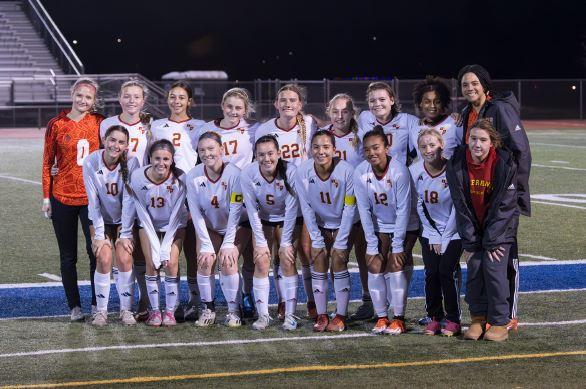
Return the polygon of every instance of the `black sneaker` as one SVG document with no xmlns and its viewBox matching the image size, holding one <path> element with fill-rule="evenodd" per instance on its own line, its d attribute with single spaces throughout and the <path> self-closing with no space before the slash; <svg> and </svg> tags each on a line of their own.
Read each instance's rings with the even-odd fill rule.
<svg viewBox="0 0 586 389">
<path fill-rule="evenodd" d="M 374 315 L 374 310 L 373 306 L 372 301 L 364 301 L 362 305 L 358 308 L 356 312 L 351 315 L 350 314 L 349 320 L 352 321 L 364 321 L 372 319 Z"/>
<path fill-rule="evenodd" d="M 188 304 L 184 312 L 184 321 L 194 322 L 198 319 L 199 315 L 199 313 L 198 306 L 192 304 Z"/>
<path fill-rule="evenodd" d="M 254 318 L 255 312 L 254 300 L 253 299 L 251 294 L 243 294 L 242 297 L 242 304 L 241 308 L 242 312 L 242 318 Z"/>
<path fill-rule="evenodd" d="M 176 308 L 174 313 L 174 317 L 176 322 L 179 323 L 185 322 L 185 311 L 182 305 L 179 304 Z"/>
</svg>

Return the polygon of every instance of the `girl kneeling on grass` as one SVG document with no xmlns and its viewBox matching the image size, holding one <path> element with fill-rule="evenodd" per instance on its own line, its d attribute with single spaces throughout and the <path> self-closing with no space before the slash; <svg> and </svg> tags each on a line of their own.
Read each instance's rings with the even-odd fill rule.
<svg viewBox="0 0 586 389">
<path fill-rule="evenodd" d="M 183 172 L 175 167 L 174 158 L 174 147 L 170 141 L 163 139 L 153 143 L 149 151 L 151 165 L 135 170 L 131 177 L 130 191 L 140 223 L 140 229 L 139 234 L 147 267 L 145 276 L 150 304 L 149 318 L 146 323 L 151 326 L 173 326 L 177 324 L 174 315 L 178 296 L 179 279 L 178 275 L 179 265 L 178 261 L 184 237 L 188 214 L 185 204 L 185 188 Z M 160 272 L 162 268 L 165 272 L 165 312 L 162 318 L 159 308 Z"/>
<path fill-rule="evenodd" d="M 459 280 L 460 268 L 459 261 L 462 250 L 462 244 L 456 229 L 456 212 L 453 205 L 446 177 L 446 168 L 447 160 L 443 157 L 444 141 L 441 133 L 434 129 L 425 129 L 420 134 L 417 141 L 422 159 L 412 165 L 410 169 L 415 189 L 418 197 L 417 206 L 419 217 L 423 226 L 423 231 L 420 240 L 425 270 L 425 288 L 427 316 L 432 320 L 426 325 L 425 332 L 428 335 L 442 334 L 448 336 L 458 335 L 460 331 L 460 313 Z"/>
<path fill-rule="evenodd" d="M 499 134 L 489 120 L 483 119 L 474 123 L 470 128 L 467 145 L 458 149 L 447 164 L 447 177 L 451 195 L 456 211 L 457 228 L 464 250 L 462 257 L 467 262 L 466 299 L 468 303 L 472 321 L 470 328 L 464 335 L 465 339 L 477 340 L 482 338 L 493 341 L 505 341 L 508 337 L 507 325 L 509 321 L 509 285 L 507 277 L 507 269 L 509 253 L 514 243 L 519 214 L 517 210 L 517 168 L 512 153 L 503 147 Z"/>
<path fill-rule="evenodd" d="M 132 236 L 133 219 L 129 217 L 123 220 L 123 196 L 130 172 L 139 167 L 138 159 L 134 158 L 127 162 L 127 156 L 129 141 L 129 134 L 127 129 L 119 125 L 115 125 L 108 128 L 105 132 L 103 142 L 106 148 L 93 152 L 83 163 L 83 175 L 85 187 L 88 195 L 88 215 L 92 223 L 90 230 L 92 238 L 92 248 L 97 260 L 97 267 L 94 275 L 97 303 L 97 309 L 91 324 L 104 327 L 107 323 L 107 309 L 110 290 L 110 276 L 115 252 L 119 272 L 116 280 L 116 284 L 120 301 L 120 318 L 125 325 L 135 325 L 136 322 L 131 311 L 132 300 L 134 293 L 134 282 L 132 268 L 133 264 L 132 255 L 133 251 Z M 130 198 L 126 196 L 126 208 Z"/>
</svg>

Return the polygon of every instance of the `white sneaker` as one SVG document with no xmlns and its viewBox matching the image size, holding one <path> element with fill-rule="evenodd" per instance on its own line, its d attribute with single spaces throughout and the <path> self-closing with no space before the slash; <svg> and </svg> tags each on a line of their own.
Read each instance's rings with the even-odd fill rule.
<svg viewBox="0 0 586 389">
<path fill-rule="evenodd" d="M 107 311 L 97 311 L 94 316 L 91 324 L 95 326 L 101 327 L 106 326 L 108 321 L 107 316 Z"/>
<path fill-rule="evenodd" d="M 129 326 L 136 325 L 137 323 L 132 312 L 127 310 L 124 310 L 120 311 L 120 316 L 121 322 L 125 325 Z"/>
<path fill-rule="evenodd" d="M 258 319 L 252 324 L 252 328 L 255 330 L 264 330 L 270 325 L 271 317 L 267 314 L 265 315 L 259 315 Z"/>
<path fill-rule="evenodd" d="M 225 325 L 229 327 L 237 327 L 241 326 L 241 320 L 239 316 L 236 313 L 232 312 L 228 312 L 224 321 L 224 325 Z"/>
<path fill-rule="evenodd" d="M 292 314 L 285 314 L 285 317 L 284 322 L 282 326 L 283 330 L 288 331 L 293 331 L 297 329 L 298 323 L 299 318 Z"/>
<path fill-rule="evenodd" d="M 201 313 L 198 320 L 195 323 L 196 326 L 203 327 L 209 326 L 215 323 L 216 315 L 215 311 L 213 311 L 207 308 L 204 308 Z"/>
<path fill-rule="evenodd" d="M 81 312 L 81 308 L 79 307 L 74 307 L 71 311 L 70 321 L 75 322 L 79 322 L 84 321 L 85 317 L 83 313 Z"/>
</svg>

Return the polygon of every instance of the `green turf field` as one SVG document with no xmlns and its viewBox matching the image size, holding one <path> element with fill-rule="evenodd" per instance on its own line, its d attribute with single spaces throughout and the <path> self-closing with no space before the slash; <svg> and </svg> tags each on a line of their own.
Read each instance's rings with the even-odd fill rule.
<svg viewBox="0 0 586 389">
<path fill-rule="evenodd" d="M 267 387 L 308 385 L 316 388 L 335 385 L 390 386 L 541 387 L 584 387 L 586 380 L 586 290 L 573 291 L 523 294 L 521 298 L 521 322 L 525 324 L 503 345 L 421 335 L 415 320 L 425 314 L 423 299 L 410 300 L 407 312 L 412 332 L 398 337 L 368 336 L 372 323 L 356 323 L 341 335 L 320 335 L 314 338 L 310 323 L 292 334 L 282 332 L 277 324 L 262 334 L 255 333 L 247 326 L 233 330 L 218 325 L 203 330 L 184 323 L 173 329 L 154 329 L 141 325 L 134 328 L 121 327 L 112 317 L 112 324 L 99 330 L 88 324 L 70 324 L 66 318 L 0 320 L 0 385 L 72 383 L 76 387 L 93 380 L 95 385 L 137 386 L 141 387 L 220 386 Z M 519 240 L 522 261 L 586 260 L 586 131 L 551 131 L 529 132 L 534 164 L 531 179 L 532 195 L 563 194 L 569 196 L 533 201 L 533 218 L 522 218 Z M 40 212 L 41 200 L 40 175 L 42 139 L 21 140 L 0 138 L 0 152 L 5 162 L 0 169 L 0 248 L 0 284 L 49 281 L 42 273 L 59 275 L 58 250 L 50 222 Z M 79 279 L 88 279 L 87 261 L 80 238 Z M 469 322 L 464 305 L 464 323 Z M 15 177 L 33 182 L 19 181 Z"/>
</svg>

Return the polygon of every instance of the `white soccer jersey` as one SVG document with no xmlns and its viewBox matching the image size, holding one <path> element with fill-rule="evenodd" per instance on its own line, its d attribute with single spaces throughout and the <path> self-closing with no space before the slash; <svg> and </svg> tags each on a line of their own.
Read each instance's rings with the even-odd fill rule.
<svg viewBox="0 0 586 389">
<path fill-rule="evenodd" d="M 240 185 L 240 169 L 232 164 L 224 164 L 222 175 L 214 182 L 209 178 L 204 164 L 199 164 L 187 174 L 187 200 L 197 235 L 201 242 L 201 252 L 215 253 L 208 231 L 208 228 L 224 236 L 222 248 L 233 248 L 237 228 L 242 211 L 243 197 Z"/>
<path fill-rule="evenodd" d="M 206 132 L 211 131 L 218 133 L 221 137 L 224 154 L 223 161 L 232 163 L 241 169 L 247 166 L 252 162 L 254 154 L 255 130 L 259 125 L 256 123 L 251 124 L 242 119 L 235 127 L 227 128 L 220 127 L 220 118 L 206 123 L 197 130 L 195 135 L 196 143 L 195 141 L 196 148 L 200 135 Z"/>
<path fill-rule="evenodd" d="M 365 134 L 373 129 L 375 125 L 381 125 L 391 144 L 390 154 L 393 158 L 398 160 L 405 164 L 407 160 L 407 154 L 412 150 L 414 146 L 410 144 L 410 134 L 414 132 L 418 134 L 419 128 L 419 119 L 412 115 L 405 113 L 400 113 L 387 123 L 380 123 L 370 111 L 363 111 L 359 116 L 359 135 L 362 142 Z"/>
<path fill-rule="evenodd" d="M 136 212 L 141 226 L 148 235 L 151 246 L 151 251 L 154 265 L 158 268 L 162 261 L 169 260 L 171 248 L 176 231 L 186 226 L 188 214 L 185 204 L 185 184 L 179 180 L 185 180 L 183 173 L 178 179 L 171 173 L 166 180 L 159 184 L 154 183 L 147 177 L 146 172 L 151 166 L 147 165 L 134 171 L 131 176 L 130 186 L 133 193 L 128 195 L 133 197 Z M 162 242 L 158 238 L 157 232 L 165 232 Z M 123 212 L 128 213 L 127 209 L 123 207 Z"/>
<path fill-rule="evenodd" d="M 148 126 L 139 121 L 135 123 L 127 123 L 121 120 L 119 115 L 116 116 L 108 117 L 101 122 L 100 127 L 100 139 L 103 139 L 108 128 L 115 125 L 119 125 L 125 127 L 129 133 L 129 138 L 128 159 L 136 157 L 141 167 L 147 163 L 147 155 L 146 157 L 148 142 L 147 134 Z"/>
<path fill-rule="evenodd" d="M 196 144 L 197 144 L 196 135 L 197 129 L 205 123 L 205 121 L 191 118 L 185 121 L 179 122 L 174 121 L 168 118 L 155 120 L 152 124 L 151 129 L 153 136 L 153 141 L 164 139 L 171 141 L 175 148 L 175 153 L 174 160 L 178 168 L 187 174 L 197 163 L 197 159 Z"/>
<path fill-rule="evenodd" d="M 457 126 L 455 121 L 449 114 L 443 121 L 434 126 L 425 125 L 421 119 L 419 125 L 419 132 L 410 132 L 410 144 L 416 148 L 418 157 L 421 158 L 421 154 L 417 142 L 419 134 L 424 130 L 431 129 L 436 129 L 442 135 L 444 142 L 444 147 L 443 154 L 446 159 L 450 159 L 455 148 L 461 144 L 463 129 Z"/>
<path fill-rule="evenodd" d="M 282 129 L 277 124 L 277 119 L 272 119 L 260 125 L 255 133 L 255 141 L 265 135 L 272 134 L 276 136 L 279 144 L 280 149 L 282 154 L 282 158 L 292 163 L 298 168 L 304 160 L 310 159 L 311 151 L 311 137 L 318 127 L 312 117 L 307 115 L 303 115 L 305 123 L 305 144 L 302 140 L 301 128 L 298 124 L 289 129 Z"/>
<path fill-rule="evenodd" d="M 122 224 L 123 193 L 125 189 L 120 170 L 120 164 L 117 164 L 111 171 L 106 165 L 103 158 L 105 150 L 101 149 L 96 151 L 91 154 L 84 160 L 83 169 L 83 175 L 84 183 L 88 197 L 88 215 L 93 225 L 95 233 L 94 237 L 98 240 L 105 240 L 104 229 L 105 224 Z M 140 165 L 135 157 L 128 161 L 128 167 L 129 175 Z"/>
<path fill-rule="evenodd" d="M 378 253 L 378 238 L 376 233 L 393 233 L 392 246 L 392 252 L 396 253 L 404 251 L 403 247 L 406 231 L 417 228 L 409 225 L 413 199 L 411 184 L 411 179 L 408 168 L 402 163 L 392 158 L 383 177 L 377 177 L 368 161 L 362 162 L 356 169 L 354 175 L 354 183 L 359 213 L 367 243 L 367 254 L 372 255 Z"/>
<path fill-rule="evenodd" d="M 271 181 L 267 180 L 260 171 L 258 162 L 254 162 L 241 172 L 241 184 L 247 211 L 256 242 L 259 247 L 265 247 L 268 245 L 264 235 L 261 220 L 272 222 L 279 222 L 284 221 L 283 226 L 280 246 L 291 246 L 293 233 L 299 208 L 296 196 L 288 192 L 282 178 L 275 178 Z M 295 194 L 295 181 L 296 169 L 293 164 L 287 162 L 286 174 L 288 183 Z"/>
<path fill-rule="evenodd" d="M 312 241 L 312 247 L 319 248 L 325 247 L 324 239 L 319 228 L 334 229 L 338 231 L 333 247 L 339 249 L 347 249 L 347 239 L 353 224 L 358 220 L 358 216 L 355 212 L 356 199 L 354 194 L 353 175 L 353 167 L 347 162 L 339 159 L 327 180 L 322 180 L 316 172 L 313 160 L 308 160 L 301 165 L 297 171 L 296 186 L 300 205 L 306 225 Z"/>
<path fill-rule="evenodd" d="M 445 170 L 433 177 L 426 169 L 423 161 L 419 161 L 410 167 L 411 174 L 418 197 L 417 202 L 417 209 L 423 228 L 422 236 L 428 239 L 430 244 L 442 244 L 442 253 L 451 240 L 460 239 L 457 230 L 455 210 L 451 197 Z"/>
<path fill-rule="evenodd" d="M 343 136 L 338 136 L 332 129 L 332 125 L 322 128 L 331 132 L 335 137 L 336 156 L 350 163 L 354 167 L 358 166 L 364 159 L 362 147 L 362 143 L 358 134 L 351 132 Z M 355 139 L 357 142 L 356 146 L 354 145 Z"/>
</svg>

